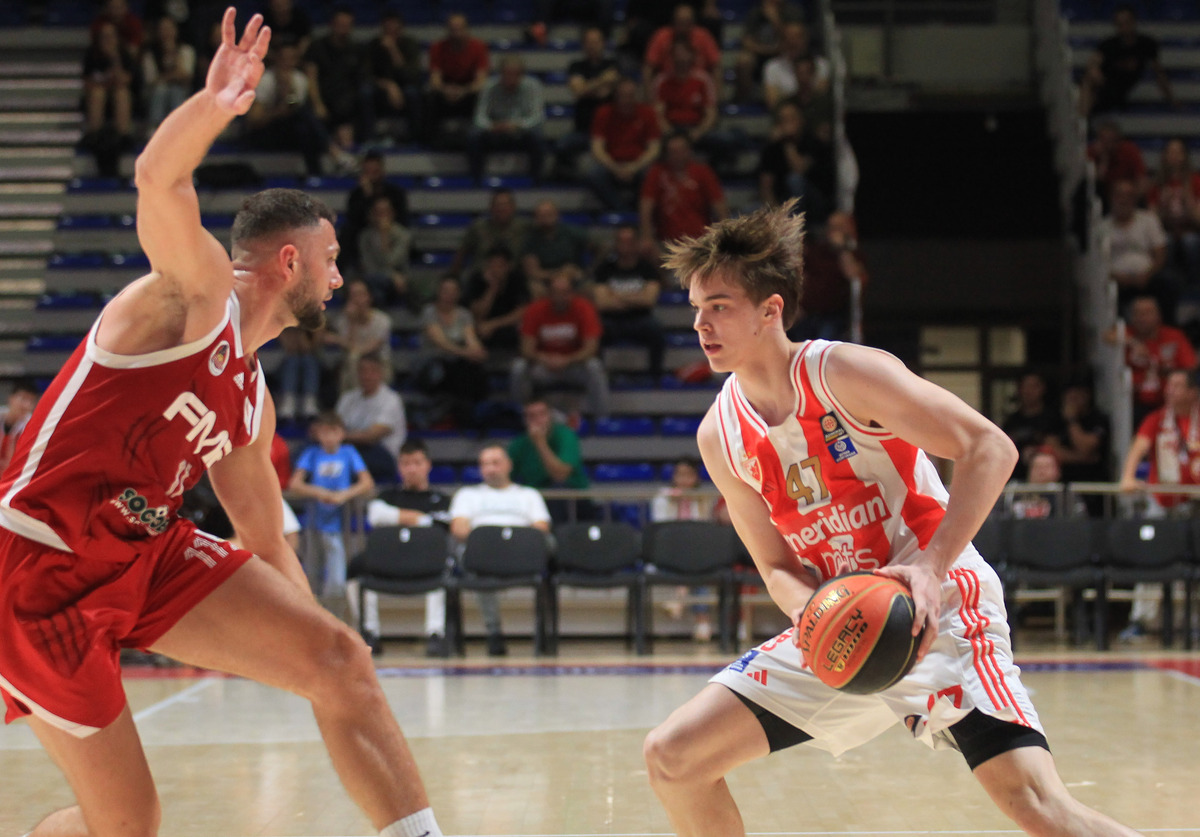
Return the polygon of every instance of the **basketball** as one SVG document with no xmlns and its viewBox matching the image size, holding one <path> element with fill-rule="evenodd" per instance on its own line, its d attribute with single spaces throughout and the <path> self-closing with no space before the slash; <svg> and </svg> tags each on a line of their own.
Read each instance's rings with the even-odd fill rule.
<svg viewBox="0 0 1200 837">
<path fill-rule="evenodd" d="M 911 634 L 915 610 L 914 602 L 906 586 L 898 581 L 868 572 L 856 572 L 828 580 L 817 589 L 806 606 L 799 623 L 800 647 L 814 674 L 824 683 L 835 689 L 856 694 L 870 694 L 889 688 L 907 674 L 915 661 L 921 638 Z"/>
</svg>

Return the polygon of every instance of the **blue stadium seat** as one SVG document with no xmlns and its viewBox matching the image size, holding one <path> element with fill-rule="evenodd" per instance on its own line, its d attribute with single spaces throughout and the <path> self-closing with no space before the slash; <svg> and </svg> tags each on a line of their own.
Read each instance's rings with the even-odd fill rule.
<svg viewBox="0 0 1200 837">
<path fill-rule="evenodd" d="M 458 480 L 457 470 L 454 466 L 442 464 L 432 466 L 429 476 L 429 481 L 434 484 L 455 484 Z"/>
<path fill-rule="evenodd" d="M 30 337 L 26 344 L 26 350 L 31 352 L 44 351 L 73 351 L 81 341 L 81 337 L 77 335 L 40 335 Z"/>
<path fill-rule="evenodd" d="M 481 473 L 477 464 L 470 464 L 462 467 L 460 474 L 460 481 L 464 484 L 476 484 L 482 481 Z"/>
<path fill-rule="evenodd" d="M 99 268 L 107 266 L 108 262 L 107 255 L 100 253 L 56 253 L 51 256 L 48 262 L 48 267 L 60 269 L 76 269 Z"/>
<path fill-rule="evenodd" d="M 459 213 L 449 214 L 434 214 L 430 213 L 417 216 L 413 219 L 413 225 L 420 227 L 432 227 L 443 228 L 464 227 L 470 224 L 473 219 L 472 215 Z"/>
<path fill-rule="evenodd" d="M 689 305 L 688 290 L 677 287 L 670 287 L 664 289 L 661 293 L 658 301 L 660 305 Z"/>
<path fill-rule="evenodd" d="M 96 308 L 100 307 L 100 300 L 97 295 L 85 292 L 75 292 L 60 294 L 44 294 L 38 298 L 36 305 L 37 310 L 83 310 Z"/>
<path fill-rule="evenodd" d="M 614 521 L 624 522 L 636 528 L 641 528 L 645 521 L 642 504 L 627 502 L 613 502 L 609 504 L 611 516 Z"/>
<path fill-rule="evenodd" d="M 664 335 L 667 347 L 695 348 L 698 344 L 698 339 L 696 333 L 692 331 L 685 332 L 681 331 L 671 331 Z"/>
<path fill-rule="evenodd" d="M 702 416 L 664 416 L 660 422 L 660 433 L 664 436 L 694 436 L 698 430 Z"/>
<path fill-rule="evenodd" d="M 592 479 L 597 482 L 652 482 L 657 480 L 656 469 L 651 464 L 643 462 L 641 463 L 599 463 L 592 467 Z"/>
<path fill-rule="evenodd" d="M 112 254 L 110 258 L 110 263 L 114 266 L 132 268 L 141 268 L 148 269 L 150 265 L 148 257 L 143 253 L 122 253 Z"/>
<path fill-rule="evenodd" d="M 454 253 L 446 251 L 438 252 L 427 252 L 421 255 L 418 260 L 422 264 L 427 266 L 442 267 L 448 267 L 453 260 Z"/>
<path fill-rule="evenodd" d="M 642 436 L 655 435 L 656 431 L 654 419 L 647 416 L 621 416 L 601 419 L 597 419 L 594 423 L 592 431 L 596 436 Z"/>
<path fill-rule="evenodd" d="M 102 215 L 82 215 L 76 216 L 64 215 L 59 218 L 57 225 L 59 229 L 105 229 L 114 226 L 114 220 L 112 216 Z"/>
</svg>

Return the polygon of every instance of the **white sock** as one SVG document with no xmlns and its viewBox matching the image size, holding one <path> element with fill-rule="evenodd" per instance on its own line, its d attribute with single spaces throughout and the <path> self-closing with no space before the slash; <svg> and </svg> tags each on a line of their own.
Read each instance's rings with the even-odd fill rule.
<svg viewBox="0 0 1200 837">
<path fill-rule="evenodd" d="M 431 808 L 425 808 L 385 827 L 380 833 L 380 837 L 444 837 Z"/>
</svg>

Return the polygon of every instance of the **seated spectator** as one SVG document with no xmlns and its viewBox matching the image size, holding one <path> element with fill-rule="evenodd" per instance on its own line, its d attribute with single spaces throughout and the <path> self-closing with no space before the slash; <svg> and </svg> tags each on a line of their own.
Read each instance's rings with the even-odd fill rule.
<svg viewBox="0 0 1200 837">
<path fill-rule="evenodd" d="M 1017 519 L 1043 519 L 1057 517 L 1077 517 L 1086 514 L 1086 505 L 1077 497 L 1073 497 L 1069 505 L 1063 492 L 1059 490 L 1021 492 L 1014 495 L 1012 506 L 1012 516 Z M 1030 457 L 1027 484 L 1035 486 L 1057 484 L 1063 480 L 1059 461 L 1054 451 L 1047 447 L 1042 447 L 1034 451 Z"/>
<path fill-rule="evenodd" d="M 1012 479 L 1024 481 L 1028 472 L 1029 463 L 1035 451 L 1046 445 L 1052 437 L 1062 437 L 1063 431 L 1060 415 L 1046 401 L 1047 385 L 1044 375 L 1034 371 L 1027 371 L 1021 376 L 1016 394 L 1016 409 L 1005 418 L 1001 426 L 1017 448 L 1021 456 L 1014 470 Z"/>
<path fill-rule="evenodd" d="M 584 231 L 572 225 L 562 223 L 557 207 L 552 200 L 543 200 L 535 207 L 532 224 L 527 239 L 521 262 L 533 296 L 538 297 L 545 295 L 548 280 L 558 270 L 569 265 L 581 268 L 588 254 L 588 238 Z"/>
<path fill-rule="evenodd" d="M 830 215 L 825 225 L 810 232 L 804 241 L 804 275 L 799 318 L 787 332 L 790 339 L 798 341 L 808 339 L 843 340 L 849 338 L 853 300 L 853 283 L 858 281 L 860 290 L 869 278 L 858 252 L 855 219 L 847 213 L 836 212 Z"/>
<path fill-rule="evenodd" d="M 477 183 L 482 182 L 487 154 L 496 150 L 524 152 L 528 157 L 529 176 L 536 184 L 541 180 L 545 152 L 543 134 L 545 115 L 544 88 L 539 80 L 526 74 L 523 60 L 515 54 L 507 54 L 501 59 L 499 75 L 486 81 L 478 97 L 472 127 L 468 134 L 468 157 L 470 173 Z"/>
<path fill-rule="evenodd" d="M 1133 414 L 1135 426 L 1148 414 L 1164 404 L 1164 380 L 1174 370 L 1192 371 L 1197 367 L 1197 355 L 1186 335 L 1180 329 L 1164 324 L 1157 300 L 1151 296 L 1141 296 L 1132 300 L 1127 310 L 1127 330 L 1125 336 L 1125 360 L 1131 370 L 1134 397 Z"/>
<path fill-rule="evenodd" d="M 1110 419 L 1094 405 L 1091 384 L 1077 380 L 1064 389 L 1061 400 L 1062 436 L 1050 436 L 1046 445 L 1055 455 L 1064 482 L 1108 482 L 1112 477 L 1108 464 L 1108 453 L 1110 442 Z M 1101 516 L 1103 509 L 1103 496 L 1090 494 L 1085 501 L 1092 516 Z"/>
<path fill-rule="evenodd" d="M 459 427 L 475 426 L 475 407 L 488 398 L 489 387 L 486 363 L 488 352 L 477 336 L 472 315 L 461 303 L 461 285 L 456 277 L 448 275 L 441 278 L 434 300 L 424 306 L 421 317 L 421 356 L 415 376 L 417 387 L 435 399 L 435 422 L 448 419 Z"/>
<path fill-rule="evenodd" d="M 707 29 L 696 25 L 696 10 L 685 2 L 675 6 L 671 24 L 659 28 L 651 38 L 646 50 L 642 75 L 649 91 L 649 83 L 659 75 L 670 71 L 672 60 L 672 47 L 675 42 L 681 40 L 689 44 L 693 50 L 695 68 L 709 75 L 718 87 L 720 82 L 719 73 L 721 61 L 720 49 L 718 43 Z"/>
<path fill-rule="evenodd" d="M 371 205 L 378 196 L 386 196 L 392 204 L 395 222 L 408 228 L 410 220 L 407 194 L 404 188 L 387 180 L 383 155 L 375 150 L 366 152 L 362 160 L 358 182 L 348 196 L 343 224 L 339 234 L 339 243 L 343 246 L 339 263 L 351 266 L 358 266 L 358 236 L 368 226 Z"/>
<path fill-rule="evenodd" d="M 570 267 L 559 270 L 550 280 L 548 294 L 530 304 L 521 321 L 521 356 L 512 362 L 511 392 L 513 401 L 523 404 L 529 401 L 535 389 L 564 385 L 586 389 L 588 411 L 593 418 L 606 418 L 610 413 L 607 375 L 599 355 L 602 327 L 594 305 L 575 290 L 576 271 Z"/>
<path fill-rule="evenodd" d="M 729 211 L 723 190 L 716 175 L 709 166 L 694 159 L 690 141 L 686 135 L 675 134 L 667 140 L 663 159 L 651 167 L 643 183 L 640 195 L 639 216 L 643 247 L 652 253 L 660 242 L 669 242 L 685 236 L 700 236 L 708 225 L 728 217 Z"/>
<path fill-rule="evenodd" d="M 370 137 L 366 132 L 364 99 L 368 93 L 367 56 L 362 46 L 354 41 L 354 14 L 347 6 L 334 9 L 329 21 L 328 33 L 312 42 L 304 57 L 304 69 L 308 77 L 311 100 L 314 113 L 323 123 L 338 146 L 347 151 L 353 148 L 356 140 L 364 141 Z"/>
<path fill-rule="evenodd" d="M 474 115 L 478 96 L 488 79 L 489 65 L 488 47 L 483 41 L 470 35 L 466 15 L 454 13 L 447 18 L 447 32 L 445 37 L 431 45 L 429 55 L 429 94 L 422 118 L 422 130 L 426 143 L 431 144 L 444 130 L 446 121 L 450 119 L 469 121 Z"/>
<path fill-rule="evenodd" d="M 385 383 L 385 367 L 378 354 L 368 354 L 359 358 L 357 371 L 358 387 L 342 393 L 337 404 L 337 413 L 343 420 L 346 430 L 346 440 L 356 447 L 375 481 L 384 485 L 396 482 L 396 461 L 399 450 L 407 435 L 407 425 L 404 407 L 400 394 Z"/>
<path fill-rule="evenodd" d="M 528 219 L 517 216 L 515 196 L 511 189 L 501 188 L 492 192 L 487 214 L 477 218 L 469 225 L 448 271 L 457 275 L 466 269 L 480 266 L 486 254 L 498 245 L 503 245 L 514 257 L 524 251 L 530 225 Z"/>
<path fill-rule="evenodd" d="M 567 84 L 573 100 L 573 130 L 557 140 L 555 147 L 555 174 L 565 179 L 573 174 L 578 157 L 589 148 L 591 140 L 591 128 L 594 117 L 599 108 L 613 100 L 617 82 L 620 77 L 616 61 L 606 54 L 604 35 L 600 28 L 590 27 L 584 31 L 581 44 L 583 57 L 569 64 Z"/>
<path fill-rule="evenodd" d="M 622 77 L 617 83 L 613 103 L 599 107 L 593 120 L 591 131 L 591 161 L 583 177 L 607 210 L 618 211 L 632 207 L 644 174 L 658 156 L 661 148 L 661 132 L 654 110 L 638 100 L 639 86 L 633 79 Z"/>
<path fill-rule="evenodd" d="M 317 443 L 303 450 L 298 458 L 289 485 L 290 490 L 300 497 L 314 501 L 309 511 L 316 519 L 309 524 L 319 534 L 323 555 L 323 566 L 321 595 L 344 595 L 346 591 L 346 554 L 343 533 L 344 506 L 352 499 L 366 495 L 374 489 L 374 483 L 362 459 L 353 446 L 345 444 L 346 434 L 342 420 L 337 413 L 329 412 L 320 415 L 311 427 Z"/>
<path fill-rule="evenodd" d="M 509 441 L 507 452 L 512 462 L 512 477 L 515 482 L 538 489 L 587 489 L 590 483 L 584 466 L 579 438 L 576 432 L 566 424 L 555 419 L 548 402 L 540 396 L 533 396 L 523 406 L 524 432 Z M 571 501 L 565 499 L 547 500 L 547 507 L 553 520 L 558 523 L 571 521 Z M 587 499 L 578 501 L 573 519 L 584 520 L 593 518 L 592 503 Z"/>
<path fill-rule="evenodd" d="M 296 7 L 293 0 L 268 0 L 267 7 L 263 12 L 264 25 L 271 28 L 271 45 L 274 50 L 284 46 L 295 46 L 299 55 L 305 55 L 311 43 L 312 24 L 306 12 L 302 9 Z"/>
<path fill-rule="evenodd" d="M 1111 213 L 1101 221 L 1100 231 L 1109 241 L 1109 275 L 1118 287 L 1118 305 L 1121 310 L 1136 296 L 1149 294 L 1157 298 L 1164 321 L 1174 323 L 1178 292 L 1162 273 L 1166 260 L 1166 234 L 1155 212 L 1139 208 L 1136 186 L 1132 181 L 1124 180 L 1114 183 L 1111 194 Z"/>
<path fill-rule="evenodd" d="M 555 22 L 570 21 L 591 28 L 595 28 L 604 36 L 612 26 L 614 13 L 614 0 L 535 0 L 534 6 L 533 21 L 526 30 L 526 39 L 540 46 L 545 46 L 547 39 L 547 26 Z"/>
<path fill-rule="evenodd" d="M 1135 195 L 1138 199 L 1145 193 L 1147 184 L 1147 170 L 1142 153 L 1138 146 L 1130 140 L 1124 138 L 1119 124 L 1111 119 L 1096 124 L 1095 139 L 1088 145 L 1087 156 L 1095 165 L 1097 190 L 1106 211 L 1110 209 L 1111 193 L 1116 184 L 1121 181 L 1131 181 L 1135 187 Z"/>
<path fill-rule="evenodd" d="M 363 278 L 369 287 L 372 298 L 382 304 L 405 303 L 414 308 L 424 303 L 424 295 L 411 285 L 409 276 L 412 241 L 412 232 L 397 222 L 391 198 L 385 195 L 378 195 L 371 204 L 368 225 L 359 235 L 358 244 L 359 262 Z"/>
<path fill-rule="evenodd" d="M 1147 68 L 1151 69 L 1165 101 L 1174 109 L 1177 105 L 1168 77 L 1159 61 L 1159 44 L 1157 39 L 1137 31 L 1137 19 L 1132 5 L 1122 3 L 1116 9 L 1113 16 L 1115 34 L 1101 41 L 1090 58 L 1080 87 L 1080 108 L 1083 115 L 1128 109 L 1130 94 L 1144 76 Z"/>
<path fill-rule="evenodd" d="M 456 492 L 450 506 L 450 531 L 453 537 L 464 544 L 473 528 L 487 525 L 532 527 L 549 534 L 551 518 L 541 495 L 536 489 L 514 483 L 511 478 L 512 464 L 503 446 L 490 443 L 479 452 L 479 469 L 483 483 L 476 486 L 464 486 Z M 484 591 L 478 594 L 487 633 L 487 648 L 489 656 L 501 656 L 507 653 L 501 625 L 497 593 Z"/>
<path fill-rule="evenodd" d="M 487 349 L 515 349 L 520 345 L 518 329 L 530 300 L 530 294 L 527 280 L 515 264 L 513 254 L 504 244 L 496 244 L 488 252 L 482 264 L 467 279 L 464 300 L 474 319 L 475 331 Z"/>
<path fill-rule="evenodd" d="M 820 85 L 817 78 L 816 63 L 812 56 L 803 56 L 796 59 L 793 66 L 796 80 L 796 90 L 780 103 L 789 102 L 799 106 L 804 119 L 805 132 L 819 142 L 830 147 L 833 142 L 834 102 L 828 88 Z"/>
<path fill-rule="evenodd" d="M 136 62 L 140 57 L 145 39 L 145 29 L 142 19 L 130 9 L 127 0 L 104 0 L 100 11 L 90 24 L 89 35 L 93 42 L 97 39 L 100 29 L 110 24 L 115 28 L 118 43 L 121 50 L 131 62 Z"/>
<path fill-rule="evenodd" d="M 647 347 L 649 355 L 648 371 L 656 385 L 662 379 L 665 339 L 662 326 L 654 312 L 661 292 L 660 272 L 656 265 L 642 256 L 639 247 L 637 227 L 623 224 L 616 230 L 612 252 L 596 266 L 594 290 L 595 305 L 601 316 L 605 346 L 619 340 L 631 340 Z"/>
<path fill-rule="evenodd" d="M 676 462 L 671 474 L 670 485 L 660 488 L 651 502 L 649 515 L 652 522 L 665 522 L 681 520 L 714 520 L 712 503 L 708 499 L 696 495 L 700 481 L 699 463 L 695 459 L 685 458 Z M 713 634 L 710 606 L 701 602 L 692 606 L 693 623 L 692 630 L 693 639 L 698 642 L 709 642 Z M 667 601 L 662 604 L 676 620 L 683 615 L 684 602 L 691 591 L 685 586 L 677 588 L 675 601 Z M 707 588 L 700 587 L 693 589 L 698 596 L 707 593 Z"/>
<path fill-rule="evenodd" d="M 132 145 L 133 86 L 136 69 L 135 61 L 120 45 L 116 25 L 106 21 L 96 26 L 90 43 L 84 55 L 82 67 L 83 85 L 84 131 L 80 145 L 94 154 L 99 175 L 107 177 L 118 177 L 120 153 Z"/>
<path fill-rule="evenodd" d="M 322 340 L 312 333 L 296 327 L 289 327 L 281 333 L 279 340 L 283 355 L 278 372 L 278 386 L 276 401 L 276 415 L 281 422 L 293 421 L 299 415 L 305 418 L 313 418 L 318 414 L 321 373 L 319 350 Z"/>
<path fill-rule="evenodd" d="M 17 443 L 40 397 L 39 390 L 31 380 L 17 379 L 9 396 L 0 421 L 0 470 L 5 469 L 11 460 Z"/>
<path fill-rule="evenodd" d="M 340 391 L 344 392 L 358 386 L 357 374 L 360 359 L 366 356 L 375 357 L 382 366 L 384 380 L 391 380 L 393 373 L 390 342 L 393 325 L 390 315 L 376 307 L 369 286 L 363 280 L 353 280 L 346 285 L 344 305 L 341 312 L 333 318 L 333 327 L 325 336 L 325 341 L 341 349 Z"/>
<path fill-rule="evenodd" d="M 831 65 L 827 58 L 817 55 L 811 51 L 808 29 L 803 23 L 797 21 L 784 24 L 779 53 L 764 66 L 763 77 L 763 97 L 768 109 L 774 110 L 780 102 L 796 94 L 799 82 L 796 71 L 797 62 L 806 58 L 812 59 L 814 74 L 814 86 L 817 91 L 823 92 L 828 90 L 831 78 Z"/>
<path fill-rule="evenodd" d="M 785 102 L 776 109 L 774 137 L 762 150 L 758 167 L 759 197 L 765 205 L 781 204 L 792 198 L 800 199 L 799 207 L 805 212 L 807 223 L 813 227 L 820 226 L 832 211 L 835 182 L 835 164 L 832 144 L 822 142 L 806 131 L 804 118 L 799 106 L 791 102 Z"/>
<path fill-rule="evenodd" d="M 804 10 L 789 0 L 760 0 L 748 14 L 743 25 L 741 44 L 742 49 L 738 56 L 736 67 L 735 99 L 740 102 L 750 102 L 754 100 L 756 83 L 761 82 L 766 63 L 780 54 L 782 48 L 784 27 L 788 24 L 802 22 Z"/>
<path fill-rule="evenodd" d="M 738 142 L 731 131 L 717 129 L 718 116 L 716 87 L 710 75 L 695 68 L 693 48 L 686 40 L 676 40 L 671 46 L 669 70 L 658 75 L 653 81 L 651 98 L 663 135 L 669 135 L 676 132 L 686 133 L 695 148 L 708 157 L 714 169 L 722 173 L 731 169 L 736 156 Z"/>
<path fill-rule="evenodd" d="M 1157 213 L 1168 237 L 1169 249 L 1167 262 L 1168 270 L 1177 277 L 1175 284 L 1185 285 L 1194 288 L 1200 286 L 1200 173 L 1193 170 L 1190 163 L 1188 148 L 1183 138 L 1175 137 L 1168 140 L 1163 149 L 1159 174 L 1146 196 L 1148 207 Z"/>
<path fill-rule="evenodd" d="M 172 18 L 163 16 L 155 25 L 155 36 L 143 52 L 141 70 L 143 89 L 143 99 L 146 104 L 147 128 L 151 131 L 159 125 L 168 113 L 176 108 L 191 95 L 195 68 L 195 51 L 191 45 L 180 41 L 178 26 Z"/>
<path fill-rule="evenodd" d="M 422 70 L 419 44 L 414 38 L 406 34 L 403 19 L 397 11 L 389 9 L 382 13 L 379 35 L 369 43 L 367 59 L 372 93 L 363 101 L 367 108 L 364 124 L 368 139 L 376 135 L 378 117 L 403 117 L 408 120 L 408 132 L 411 137 L 420 136 Z"/>
<path fill-rule="evenodd" d="M 351 170 L 356 164 L 355 158 L 332 141 L 328 132 L 310 107 L 308 78 L 298 68 L 300 53 L 296 45 L 272 49 L 274 64 L 264 72 L 255 91 L 255 99 L 245 118 L 244 142 L 251 147 L 272 151 L 295 151 L 303 156 L 306 172 L 309 176 L 320 176 L 322 172 L 322 158 L 326 153 L 331 156 L 339 170 Z"/>
</svg>

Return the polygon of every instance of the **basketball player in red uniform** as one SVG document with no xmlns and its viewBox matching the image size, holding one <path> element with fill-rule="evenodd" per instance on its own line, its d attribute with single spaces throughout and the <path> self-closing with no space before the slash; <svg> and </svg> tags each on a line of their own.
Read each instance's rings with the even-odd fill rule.
<svg viewBox="0 0 1200 837">
<path fill-rule="evenodd" d="M 817 680 L 801 655 L 794 627 L 742 655 L 649 735 L 644 746 L 650 782 L 680 836 L 745 834 L 742 820 L 724 778 L 735 766 L 801 742 L 837 755 L 866 741 L 899 721 L 928 746 L 958 749 L 996 804 L 1028 833 L 1038 835 L 1131 835 L 1136 833 L 1072 799 L 1058 775 L 1039 721 L 1014 665 L 999 580 L 970 542 L 994 504 L 1016 461 L 1017 452 L 1003 432 L 953 395 L 915 375 L 890 354 L 861 346 L 823 341 L 790 342 L 784 333 L 797 316 L 802 287 L 803 218 L 790 215 L 793 203 L 716 224 L 699 237 L 672 244 L 666 263 L 688 288 L 700 343 L 714 371 L 732 373 L 698 431 L 699 449 L 740 536 L 762 574 L 768 591 L 795 626 L 813 590 L 827 578 L 862 569 L 897 579 L 909 586 L 916 604 L 915 635 L 925 628 L 917 663 L 909 675 L 879 694 L 858 695 L 835 691 Z M 953 490 L 945 491 L 925 451 L 955 462 Z"/>
<path fill-rule="evenodd" d="M 223 16 L 223 39 L 202 89 L 166 118 L 137 161 L 138 236 L 152 269 L 108 303 L 85 340 L 43 396 L 0 483 L 0 691 L 8 720 L 24 716 L 75 792 L 76 806 L 53 813 L 34 828 L 33 837 L 143 837 L 157 833 L 161 816 L 156 790 L 122 688 L 118 657 L 121 647 L 148 648 L 189 664 L 232 673 L 297 693 L 310 700 L 335 768 L 352 797 L 386 837 L 441 837 L 408 746 L 385 701 L 365 643 L 314 601 L 296 556 L 283 539 L 279 482 L 269 457 L 276 417 L 255 352 L 287 326 L 318 327 L 330 293 L 341 285 L 332 212 L 296 190 L 269 190 L 247 199 L 233 224 L 232 255 L 202 227 L 192 175 L 216 137 L 252 103 L 271 33 L 256 14 L 237 40 L 232 7 Z M 181 496 L 206 469 L 245 549 L 209 536 L 176 516 Z"/>
</svg>

